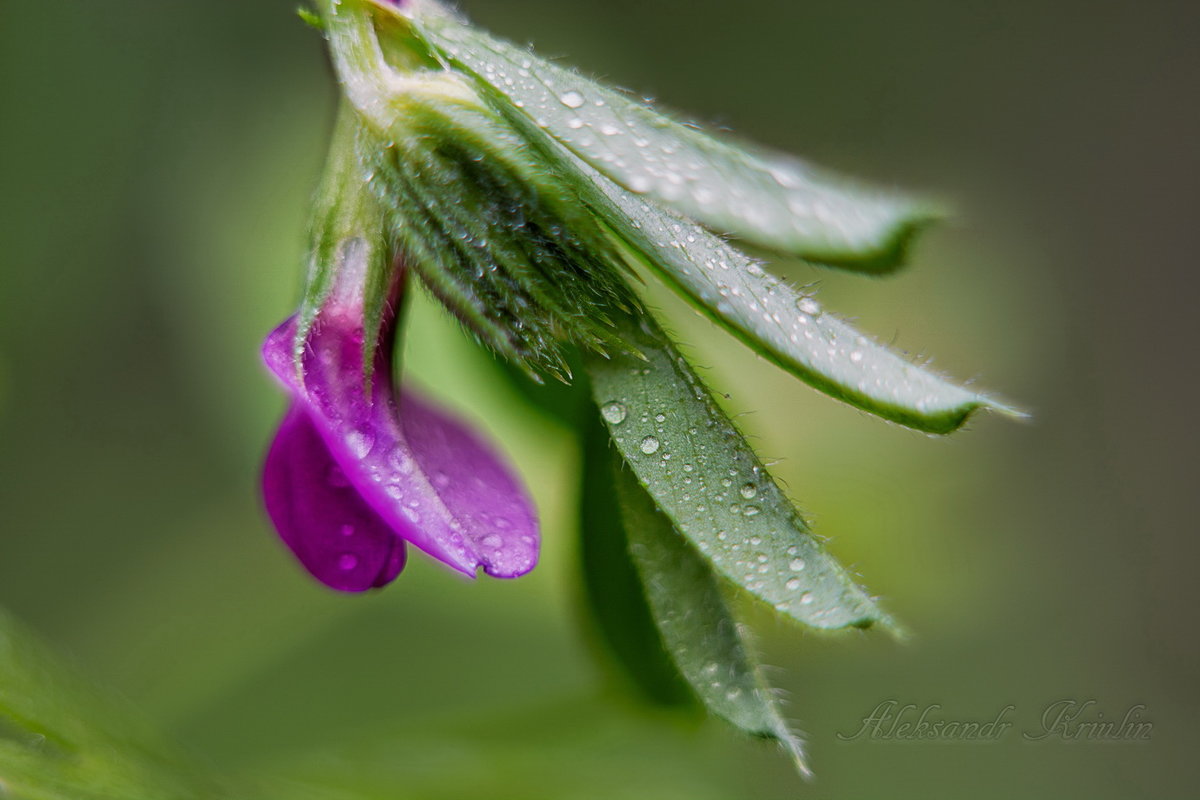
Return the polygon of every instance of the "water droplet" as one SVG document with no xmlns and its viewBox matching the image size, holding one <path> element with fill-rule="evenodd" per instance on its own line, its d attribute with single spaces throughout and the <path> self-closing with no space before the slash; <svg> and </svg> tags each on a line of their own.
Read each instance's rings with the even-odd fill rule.
<svg viewBox="0 0 1200 800">
<path fill-rule="evenodd" d="M 359 459 L 365 458 L 370 452 L 374 444 L 374 437 L 371 433 L 363 431 L 353 431 L 347 435 L 346 440 L 347 445 L 355 457 Z"/>
<path fill-rule="evenodd" d="M 743 511 L 744 515 L 748 517 L 754 516 L 760 513 L 760 509 L 756 506 L 752 505 L 746 505 Z"/>
<path fill-rule="evenodd" d="M 805 568 L 806 564 L 805 560 L 797 557 L 792 559 L 789 565 L 791 570 L 797 572 L 801 571 Z"/>
<path fill-rule="evenodd" d="M 788 188 L 797 188 L 802 184 L 799 176 L 790 170 L 779 167 L 774 167 L 769 170 L 772 177 L 781 187 Z"/>
<path fill-rule="evenodd" d="M 570 129 L 577 130 L 584 127 L 585 123 L 581 118 L 575 117 L 568 121 L 568 126 Z"/>
<path fill-rule="evenodd" d="M 799 597 L 799 602 L 804 605 L 811 605 L 815 600 L 815 598 L 811 592 L 805 592 Z"/>
<path fill-rule="evenodd" d="M 627 418 L 627 410 L 626 406 L 618 402 L 611 402 L 603 406 L 602 411 L 602 415 L 607 422 L 614 425 L 619 425 Z"/>
<path fill-rule="evenodd" d="M 655 418 L 656 422 L 661 423 L 665 422 L 666 418 L 665 414 L 659 413 L 661 414 L 657 414 Z"/>
<path fill-rule="evenodd" d="M 649 455 L 656 453 L 660 447 L 660 442 L 655 436 L 646 436 L 641 443 L 640 448 L 643 453 Z"/>
<path fill-rule="evenodd" d="M 813 297 L 806 296 L 799 299 L 796 304 L 798 310 L 804 314 L 811 316 L 818 316 L 821 312 L 821 306 Z"/>
<path fill-rule="evenodd" d="M 576 109 L 580 108 L 585 104 L 585 100 L 580 92 L 572 90 L 565 93 L 560 97 L 561 103 L 569 108 Z"/>
<path fill-rule="evenodd" d="M 653 187 L 653 182 L 649 177 L 642 175 L 635 175 L 630 178 L 628 188 L 633 192 L 639 194 L 644 194 L 650 191 Z"/>
<path fill-rule="evenodd" d="M 863 360 L 864 356 L 863 352 L 859 350 L 855 350 L 850 353 L 850 360 L 855 363 L 859 363 Z"/>
<path fill-rule="evenodd" d="M 757 489 L 753 484 L 747 483 L 740 488 L 740 493 L 743 498 L 748 500 L 756 497 L 757 493 Z"/>
<path fill-rule="evenodd" d="M 339 557 L 338 565 L 339 569 L 344 572 L 348 572 L 353 570 L 358 566 L 359 562 L 358 557 L 352 554 L 344 554 Z"/>
<path fill-rule="evenodd" d="M 393 468 L 397 470 L 400 474 L 409 474 L 415 469 L 415 465 L 406 447 L 402 446 L 396 446 L 389 455 L 389 461 Z"/>
<path fill-rule="evenodd" d="M 792 578 L 787 581 L 785 585 L 788 590 L 793 591 L 799 589 L 802 583 L 799 578 Z"/>
<path fill-rule="evenodd" d="M 498 549 L 503 545 L 503 541 L 502 537 L 496 534 L 492 534 L 485 537 L 482 541 L 482 545 L 490 549 Z"/>
</svg>

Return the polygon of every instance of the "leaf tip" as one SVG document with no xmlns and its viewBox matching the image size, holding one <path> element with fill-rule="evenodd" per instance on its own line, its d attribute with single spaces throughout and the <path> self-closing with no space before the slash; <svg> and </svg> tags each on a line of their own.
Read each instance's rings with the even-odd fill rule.
<svg viewBox="0 0 1200 800">
<path fill-rule="evenodd" d="M 803 747 L 803 741 L 783 724 L 775 736 L 781 746 L 791 759 L 794 766 L 801 778 L 807 782 L 813 781 L 815 776 L 807 760 L 807 756 Z"/>
<path fill-rule="evenodd" d="M 306 7 L 301 6 L 296 9 L 297 16 L 308 26 L 322 33 L 326 33 L 325 23 L 317 13 Z"/>
<path fill-rule="evenodd" d="M 875 246 L 853 250 L 811 254 L 807 259 L 817 264 L 856 272 L 874 277 L 886 277 L 897 273 L 909 263 L 909 256 L 918 237 L 927 229 L 951 215 L 942 206 L 932 203 L 921 203 L 898 210 L 894 218 Z"/>
<path fill-rule="evenodd" d="M 1031 422 L 1034 416 L 1031 411 L 993 397 L 987 397 L 985 402 L 982 407 L 988 410 L 1019 422 Z"/>
</svg>

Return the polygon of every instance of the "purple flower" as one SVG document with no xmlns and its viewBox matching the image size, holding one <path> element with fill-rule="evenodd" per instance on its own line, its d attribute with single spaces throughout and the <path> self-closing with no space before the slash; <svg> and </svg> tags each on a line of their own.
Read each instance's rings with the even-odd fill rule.
<svg viewBox="0 0 1200 800">
<path fill-rule="evenodd" d="M 481 566 L 490 576 L 508 578 L 524 575 L 536 565 L 539 547 L 538 524 L 530 500 L 509 467 L 475 434 L 407 388 L 395 389 L 392 354 L 402 270 L 396 270 L 396 290 L 374 338 L 374 368 L 368 381 L 364 374 L 364 310 L 361 272 L 342 270 L 334 290 L 323 303 L 302 343 L 302 355 L 296 363 L 298 316 L 291 317 L 268 336 L 263 348 L 263 359 L 291 395 L 291 404 L 268 454 L 262 478 L 266 508 L 281 537 L 308 571 L 329 588 L 358 593 L 393 581 L 405 564 L 408 543 L 473 578 Z"/>
</svg>

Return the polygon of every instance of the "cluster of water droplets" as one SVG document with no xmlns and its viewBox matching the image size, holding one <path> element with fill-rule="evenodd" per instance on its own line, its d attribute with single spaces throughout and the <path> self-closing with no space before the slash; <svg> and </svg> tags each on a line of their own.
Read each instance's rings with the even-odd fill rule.
<svg viewBox="0 0 1200 800">
<path fill-rule="evenodd" d="M 653 465 L 653 472 L 643 480 L 661 505 L 706 557 L 746 589 L 765 598 L 778 609 L 814 623 L 835 626 L 864 613 L 854 599 L 845 595 L 846 583 L 826 569 L 830 564 L 772 479 L 749 452 L 737 431 L 721 421 L 716 410 L 707 407 L 703 425 L 683 423 L 674 405 L 656 410 L 627 397 L 602 403 L 599 410 L 636 471 L 641 464 Z M 693 413 L 700 398 L 691 397 L 686 420 L 695 422 L 699 417 Z M 645 377 L 646 367 L 629 369 L 631 378 Z M 815 560 L 823 566 L 814 573 L 810 566 Z M 827 603 L 817 604 L 817 596 L 826 597 Z"/>
<path fill-rule="evenodd" d="M 715 227 L 737 230 L 796 226 L 797 235 L 816 236 L 840 229 L 848 241 L 896 222 L 897 202 L 821 183 L 804 163 L 787 159 L 761 159 L 701 135 L 616 92 L 586 81 L 570 70 L 533 59 L 512 45 L 450 27 L 435 32 L 450 55 L 491 83 L 585 161 L 635 193 L 650 194 Z M 989 402 L 977 393 L 955 385 L 858 333 L 850 325 L 823 311 L 819 303 L 765 273 L 759 264 L 701 228 L 629 195 L 602 180 L 597 183 L 628 214 L 631 226 L 644 234 L 652 259 L 672 273 L 685 290 L 803 376 L 864 408 L 892 418 L 955 416 Z M 720 225 L 720 213 L 739 215 L 739 224 Z"/>
<path fill-rule="evenodd" d="M 465 517 L 440 498 L 441 493 L 450 489 L 456 479 L 443 469 L 425 470 L 418 462 L 407 442 L 395 444 L 385 451 L 378 437 L 366 429 L 349 430 L 343 437 L 348 452 L 364 466 L 363 474 L 391 500 L 391 507 L 423 534 L 434 532 L 438 547 L 455 556 L 460 563 L 470 563 L 481 559 L 486 563 L 498 563 L 510 550 L 509 538 L 515 522 L 501 510 L 486 508 L 484 504 L 467 504 Z M 347 489 L 353 486 L 340 466 L 332 465 L 325 479 L 332 488 Z M 359 566 L 360 558 L 352 553 L 345 553 L 339 558 L 338 565 L 343 572 L 351 572 Z M 487 493 L 490 487 L 476 474 L 470 478 L 476 492 Z M 536 548 L 536 538 L 531 534 L 522 534 L 519 541 L 527 548 Z M 342 537 L 348 539 L 355 534 L 355 527 L 346 523 L 338 529 Z"/>
<path fill-rule="evenodd" d="M 986 401 L 979 394 L 951 383 L 861 334 L 847 323 L 826 312 L 813 295 L 798 291 L 763 269 L 762 265 L 716 236 L 687 221 L 672 216 L 642 200 L 626 196 L 621 209 L 629 215 L 646 248 L 684 289 L 733 328 L 743 332 L 807 379 L 822 385 L 833 385 L 841 395 L 866 408 L 888 416 L 892 409 L 903 409 L 925 417 L 964 410 Z M 610 196 L 621 204 L 621 197 L 613 192 Z"/>
<path fill-rule="evenodd" d="M 497 89 L 583 159 L 634 192 L 652 194 L 717 228 L 762 232 L 765 237 L 839 252 L 874 245 L 903 219 L 904 208 L 893 198 L 855 191 L 821 179 L 805 164 L 792 158 L 756 156 L 673 120 L 637 100 L 584 79 L 570 70 L 539 59 L 512 45 L 450 25 L 429 30 L 435 42 L 451 56 Z"/>
</svg>

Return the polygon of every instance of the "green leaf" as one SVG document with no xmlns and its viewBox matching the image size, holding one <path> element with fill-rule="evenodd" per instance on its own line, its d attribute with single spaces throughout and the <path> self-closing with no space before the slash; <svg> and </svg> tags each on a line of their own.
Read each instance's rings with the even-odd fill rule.
<svg viewBox="0 0 1200 800">
<path fill-rule="evenodd" d="M 558 341 L 603 350 L 620 346 L 607 315 L 611 306 L 628 307 L 633 299 L 618 271 L 626 269 L 611 238 L 557 171 L 534 156 L 521 134 L 479 98 L 467 99 L 412 89 L 388 101 L 406 110 L 376 135 L 387 140 L 377 146 L 372 170 L 380 197 L 393 208 L 391 219 L 408 259 L 434 291 L 486 343 L 531 369 L 567 374 Z"/>
<path fill-rule="evenodd" d="M 639 322 L 621 317 L 621 331 L 645 358 L 619 353 L 608 359 L 592 355 L 584 361 L 600 411 L 622 456 L 665 514 L 724 577 L 796 620 L 817 628 L 831 629 L 891 622 L 873 600 L 821 546 L 747 443 L 664 333 L 647 315 Z"/>
<path fill-rule="evenodd" d="M 665 212 L 593 172 L 589 177 L 607 200 L 594 206 L 642 263 L 650 266 L 688 300 L 759 353 L 826 394 L 898 423 L 931 433 L 948 433 L 960 427 L 975 410 L 985 408 L 1020 417 L 1019 411 L 984 394 L 957 385 L 876 342 L 821 307 L 813 296 L 799 292 L 766 271 L 763 265 L 687 219 Z"/>
<path fill-rule="evenodd" d="M 630 684 L 647 700 L 663 706 L 678 706 L 691 704 L 692 695 L 666 650 L 656 620 L 660 615 L 652 616 L 639 574 L 631 559 L 629 541 L 614 478 L 618 459 L 606 431 L 593 412 L 582 433 L 583 467 L 580 488 L 580 555 L 585 603 L 596 632 Z"/>
<path fill-rule="evenodd" d="M 800 741 L 789 729 L 778 710 L 770 689 L 761 677 L 755 661 L 708 562 L 678 532 L 629 470 L 618 467 L 616 481 L 630 546 L 652 612 L 665 643 L 677 667 L 708 710 L 747 734 L 776 740 L 790 753 L 802 775 L 810 775 Z"/>
<path fill-rule="evenodd" d="M 864 188 L 821 171 L 794 158 L 732 143 L 680 122 L 618 92 L 464 24 L 433 0 L 415 0 L 391 12 L 408 18 L 419 35 L 452 66 L 467 71 L 524 112 L 580 158 L 627 189 L 663 203 L 717 231 L 732 233 L 764 248 L 833 265 L 878 272 L 898 267 L 907 245 L 917 231 L 936 216 L 932 207 L 894 193 Z"/>
<path fill-rule="evenodd" d="M 94 688 L 67 669 L 11 617 L 0 610 L 0 796 L 13 796 L 22 800 L 206 800 L 231 796 L 162 742 L 160 737 L 121 704 L 99 694 Z"/>
</svg>

